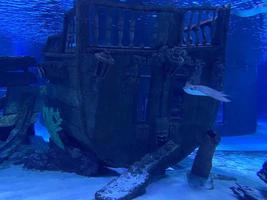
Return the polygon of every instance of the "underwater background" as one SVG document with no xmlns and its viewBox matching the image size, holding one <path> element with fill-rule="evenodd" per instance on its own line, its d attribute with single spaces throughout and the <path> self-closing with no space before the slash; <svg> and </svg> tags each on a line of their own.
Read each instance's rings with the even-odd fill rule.
<svg viewBox="0 0 267 200">
<path fill-rule="evenodd" d="M 216 130 L 224 136 L 232 136 L 223 138 L 214 159 L 215 171 L 218 173 L 222 171 L 232 175 L 241 176 L 240 180 L 251 185 L 260 185 L 255 174 L 266 160 L 267 144 L 267 51 L 267 17 L 265 13 L 257 14 L 257 6 L 267 2 L 262 0 L 168 0 L 120 0 L 124 2 L 135 3 L 170 5 L 180 7 L 192 6 L 226 4 L 230 3 L 232 7 L 227 43 L 226 70 L 224 92 L 230 96 L 232 103 L 228 104 L 222 104 L 215 125 Z M 42 49 L 48 36 L 56 34 L 62 31 L 64 13 L 73 7 L 73 0 L 0 0 L 0 55 L 13 56 L 31 55 L 38 59 L 39 64 L 43 62 Z M 88 193 L 92 193 L 109 180 L 107 177 L 95 178 L 88 180 L 84 177 L 78 177 L 71 174 L 59 174 L 52 172 L 41 174 L 32 171 L 26 172 L 18 167 L 1 170 L 0 182 L 5 181 L 6 186 L 0 186 L 0 200 L 28 200 L 33 199 L 48 200 L 58 200 L 58 190 L 62 190 L 60 199 L 84 200 Z M 170 178 L 164 180 L 158 184 L 153 184 L 146 195 L 137 199 L 175 200 L 176 191 L 169 189 L 165 185 L 175 185 L 180 187 L 179 193 L 188 193 L 193 192 L 186 187 L 180 174 L 187 170 L 181 166 L 186 166 L 189 161 L 185 161 L 169 171 Z M 217 199 L 218 193 L 203 195 L 199 193 L 192 193 L 191 198 L 182 196 L 182 200 L 198 199 L 199 194 L 203 199 Z M 36 133 L 48 140 L 48 134 L 40 122 L 35 125 Z M 220 182 L 219 193 L 231 193 L 223 187 L 229 183 Z M 8 186 L 12 185 L 12 192 L 4 193 Z M 47 194 L 46 198 L 38 196 L 40 191 Z M 36 184 L 37 189 L 29 189 L 32 183 Z M 24 192 L 25 188 L 30 191 L 28 195 Z M 249 178 L 255 180 L 255 182 L 249 182 Z M 23 185 L 26 181 L 28 184 Z"/>
</svg>

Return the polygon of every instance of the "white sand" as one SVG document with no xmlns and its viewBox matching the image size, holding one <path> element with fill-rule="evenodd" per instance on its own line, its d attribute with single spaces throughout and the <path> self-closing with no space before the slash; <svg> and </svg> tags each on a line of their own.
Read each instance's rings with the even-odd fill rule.
<svg viewBox="0 0 267 200">
<path fill-rule="evenodd" d="M 24 170 L 19 166 L 11 166 L 11 167 L 0 169 L 0 200 L 88 200 L 92 200 L 95 192 L 111 180 L 111 177 L 103 177 L 91 178 L 79 176 L 74 174 L 57 172 L 44 172 Z M 229 187 L 234 185 L 235 181 L 228 181 L 214 180 L 215 190 L 201 189 L 193 189 L 187 184 L 186 174 L 190 169 L 192 159 L 188 158 L 179 165 L 175 166 L 173 170 L 167 170 L 167 177 L 153 183 L 148 188 L 146 194 L 136 199 L 139 200 L 214 200 L 218 199 L 229 200 L 235 199 Z M 214 160 L 214 168 L 213 173 L 226 175 L 236 177 L 239 182 L 255 188 L 266 189 L 266 185 L 258 179 L 255 173 L 260 167 L 265 158 L 263 153 L 228 153 L 218 152 Z"/>
<path fill-rule="evenodd" d="M 0 200 L 92 200 L 94 197 L 94 193 L 110 181 L 112 177 L 105 177 L 91 178 L 79 176 L 75 174 L 56 172 L 44 172 L 24 170 L 19 166 L 11 166 L 11 167 L 0 169 Z M 263 150 L 267 142 L 265 141 L 267 137 L 263 133 L 267 134 L 266 124 L 261 124 L 259 133 L 249 136 L 228 138 L 224 139 L 220 149 L 232 150 L 232 152 L 226 152 L 218 151 L 214 159 L 214 166 L 213 173 L 236 177 L 240 183 L 256 188 L 267 190 L 267 186 L 255 174 L 260 168 L 263 162 L 267 159 L 266 152 L 244 152 L 243 149 L 250 149 L 252 150 L 256 148 Z M 230 200 L 235 199 L 229 187 L 234 185 L 236 181 L 226 181 L 214 180 L 215 190 L 201 189 L 193 189 L 187 184 L 186 174 L 190 169 L 193 155 L 180 164 L 174 167 L 174 170 L 167 171 L 167 177 L 151 184 L 147 189 L 147 193 L 136 199 L 141 200 L 218 200 L 216 199 Z"/>
</svg>

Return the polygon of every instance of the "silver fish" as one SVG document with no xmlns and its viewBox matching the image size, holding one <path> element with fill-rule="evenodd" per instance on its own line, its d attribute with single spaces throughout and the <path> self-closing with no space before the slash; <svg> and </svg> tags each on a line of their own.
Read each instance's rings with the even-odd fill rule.
<svg viewBox="0 0 267 200">
<path fill-rule="evenodd" d="M 197 96 L 206 96 L 212 98 L 221 102 L 227 102 L 225 103 L 231 102 L 231 100 L 227 98 L 227 95 L 220 91 L 218 91 L 214 89 L 207 86 L 201 85 L 193 85 L 190 83 L 186 83 L 185 87 L 183 89 L 187 94 Z"/>
</svg>

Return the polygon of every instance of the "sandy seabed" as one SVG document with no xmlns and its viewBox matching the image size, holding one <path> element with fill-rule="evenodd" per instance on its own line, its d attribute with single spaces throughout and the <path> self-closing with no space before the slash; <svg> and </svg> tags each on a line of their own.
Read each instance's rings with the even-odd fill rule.
<svg viewBox="0 0 267 200">
<path fill-rule="evenodd" d="M 94 197 L 94 193 L 110 181 L 113 177 L 83 177 L 72 173 L 54 172 L 45 172 L 26 170 L 19 166 L 2 166 L 0 169 L 0 200 L 92 200 Z M 239 137 L 223 138 L 222 142 L 217 151 L 213 162 L 214 166 L 211 174 L 220 175 L 236 178 L 239 183 L 245 185 L 267 192 L 267 186 L 256 176 L 256 172 L 260 169 L 264 161 L 267 160 L 267 123 L 260 122 L 258 132 L 254 135 Z M 235 185 L 236 180 L 222 180 L 214 179 L 214 190 L 207 187 L 201 188 L 194 188 L 190 187 L 187 181 L 187 174 L 190 170 L 194 155 L 190 155 L 186 160 L 167 170 L 167 176 L 151 184 L 147 189 L 147 193 L 135 199 L 140 200 L 217 200 L 221 199 L 226 200 L 231 200 L 236 199 L 230 189 L 231 186 Z"/>
</svg>

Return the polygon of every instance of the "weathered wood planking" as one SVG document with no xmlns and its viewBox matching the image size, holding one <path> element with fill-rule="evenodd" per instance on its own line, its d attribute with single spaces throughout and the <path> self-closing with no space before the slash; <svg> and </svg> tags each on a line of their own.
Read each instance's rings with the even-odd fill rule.
<svg viewBox="0 0 267 200">
<path fill-rule="evenodd" d="M 35 75 L 31 73 L 27 72 L 1 72 L 0 70 L 0 87 L 11 87 L 24 85 L 35 84 L 37 81 L 37 79 Z"/>
<path fill-rule="evenodd" d="M 80 144 L 82 149 L 89 151 L 91 151 L 90 147 L 92 146 L 90 138 L 87 137 L 81 129 L 81 126 L 77 126 L 68 122 L 69 121 L 64 121 L 62 125 L 65 134 L 70 134 L 68 135 L 72 137 L 70 138 L 73 138 Z"/>
<path fill-rule="evenodd" d="M 25 70 L 29 67 L 32 66 L 32 67 L 37 65 L 35 58 L 31 57 L 1 57 L 0 55 L 0 71 L 10 71 Z"/>
<path fill-rule="evenodd" d="M 79 96 L 78 97 L 78 92 L 77 90 L 62 86 L 63 85 L 49 84 L 48 83 L 47 89 L 48 97 L 53 99 L 58 100 L 67 105 L 71 107 L 78 107 L 80 103 Z"/>
<path fill-rule="evenodd" d="M 35 103 L 36 101 L 36 96 L 32 95 L 34 96 L 28 96 L 28 98 L 24 99 L 24 101 L 21 108 L 18 113 L 18 118 L 17 116 L 15 127 L 11 130 L 10 134 L 7 139 L 4 143 L 0 145 L 0 163 L 1 163 L 7 159 L 16 151 L 19 146 L 23 143 L 27 136 L 27 131 L 30 126 L 31 126 L 32 122 L 32 118 L 34 114 Z"/>
<path fill-rule="evenodd" d="M 95 197 L 96 200 L 108 200 L 112 199 L 121 200 L 128 200 L 133 199 L 140 195 L 144 193 L 147 186 L 153 177 L 155 173 L 160 171 L 164 171 L 166 167 L 172 164 L 175 159 L 176 155 L 179 154 L 180 148 L 176 143 L 170 141 L 156 151 L 146 155 L 139 161 L 135 163 L 124 173 L 117 178 L 115 178 L 100 190 L 96 192 Z"/>
<path fill-rule="evenodd" d="M 38 86 L 34 87 L 28 86 L 19 86 L 15 87 L 12 87 L 7 89 L 6 98 L 3 108 L 3 114 L 5 115 L 16 114 L 19 112 L 24 101 L 27 96 L 34 96 L 38 97 L 39 93 L 39 89 Z M 38 103 L 35 103 L 34 112 L 38 112 L 40 109 L 40 102 L 36 102 Z"/>
<path fill-rule="evenodd" d="M 229 8 L 225 7 L 187 8 L 182 9 L 139 5 L 133 5 L 122 3 L 115 3 L 108 1 L 93 1 L 77 0 L 75 9 L 65 15 L 64 33 L 57 40 L 51 39 L 47 46 L 52 45 L 45 52 L 47 69 L 47 77 L 51 84 L 48 101 L 49 105 L 59 108 L 64 118 L 64 131 L 72 137 L 79 141 L 82 147 L 93 150 L 102 161 L 111 166 L 127 166 L 140 158 L 148 152 L 155 150 L 161 145 L 171 139 L 181 146 L 180 158 L 184 158 L 197 147 L 204 133 L 211 128 L 215 118 L 218 102 L 207 98 L 193 97 L 184 94 L 182 89 L 185 83 L 193 78 L 208 86 L 218 89 L 222 82 L 223 71 L 217 70 L 224 64 L 225 40 L 228 20 Z M 63 41 L 64 48 L 58 51 L 50 50 L 58 42 Z M 76 34 L 76 43 L 74 48 L 69 38 Z M 201 71 L 198 77 L 193 77 L 197 70 Z M 148 40 L 140 40 L 140 35 Z M 189 18 L 186 22 L 186 16 L 189 12 Z M 111 58 L 112 62 L 108 62 L 107 58 Z M 95 54 L 101 54 L 100 59 Z M 76 30 L 72 30 L 75 23 Z"/>
</svg>

